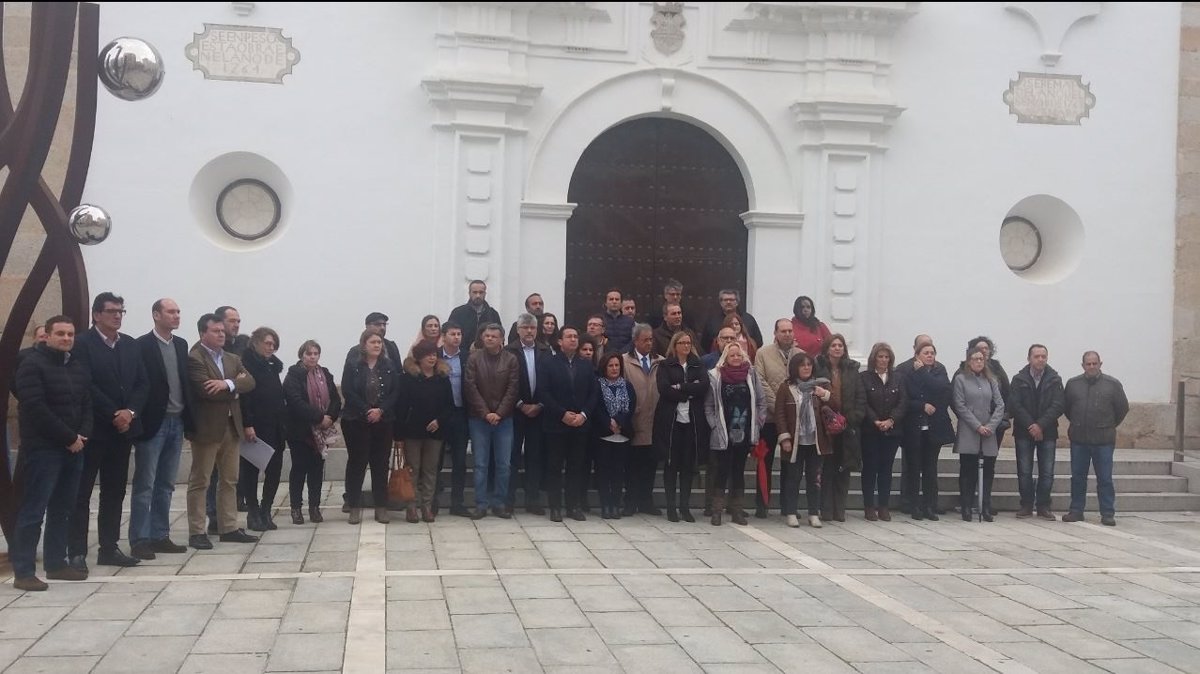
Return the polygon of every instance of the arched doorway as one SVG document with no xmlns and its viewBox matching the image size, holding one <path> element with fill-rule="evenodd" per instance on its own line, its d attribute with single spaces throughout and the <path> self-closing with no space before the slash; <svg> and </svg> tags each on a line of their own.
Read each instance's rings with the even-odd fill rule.
<svg viewBox="0 0 1200 674">
<path fill-rule="evenodd" d="M 571 178 L 568 201 L 578 204 L 568 222 L 565 291 L 565 320 L 582 328 L 588 314 L 603 311 L 604 292 L 615 285 L 637 300 L 639 321 L 661 312 L 662 286 L 672 277 L 684 283 L 685 322 L 701 330 L 709 314 L 718 310 L 716 299 L 719 289 L 734 288 L 741 293 L 745 307 L 747 230 L 739 215 L 749 209 L 746 187 L 741 171 L 726 149 L 702 128 L 676 119 L 642 118 L 620 124 L 599 135 L 582 154 Z"/>
</svg>

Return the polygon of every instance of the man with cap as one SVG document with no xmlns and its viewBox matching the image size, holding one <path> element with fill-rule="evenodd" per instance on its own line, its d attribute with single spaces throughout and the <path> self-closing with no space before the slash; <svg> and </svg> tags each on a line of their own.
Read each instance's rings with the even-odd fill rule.
<svg viewBox="0 0 1200 674">
<path fill-rule="evenodd" d="M 364 321 L 365 329 L 373 331 L 383 339 L 386 354 L 391 361 L 398 366 L 403 362 L 398 346 L 394 341 L 386 339 L 386 335 L 389 318 L 385 313 L 374 311 L 367 315 Z M 360 348 L 357 344 L 348 351 L 346 358 L 346 364 L 357 363 L 360 359 Z"/>
</svg>

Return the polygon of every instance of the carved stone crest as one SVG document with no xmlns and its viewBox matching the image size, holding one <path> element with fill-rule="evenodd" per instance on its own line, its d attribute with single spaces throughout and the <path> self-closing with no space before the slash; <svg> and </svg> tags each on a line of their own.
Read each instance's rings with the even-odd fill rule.
<svg viewBox="0 0 1200 674">
<path fill-rule="evenodd" d="M 204 23 L 204 33 L 195 34 L 194 41 L 186 46 L 185 55 L 193 64 L 195 70 L 201 71 L 205 79 L 270 83 L 282 84 L 283 77 L 291 73 L 294 65 L 300 61 L 300 52 L 292 46 L 291 39 L 282 35 L 282 30 L 278 28 Z"/>
<path fill-rule="evenodd" d="M 1011 80 L 1009 88 L 1003 93 L 1003 100 L 1009 107 L 1010 114 L 1016 114 L 1018 123 L 1066 125 L 1080 125 L 1082 118 L 1089 117 L 1097 99 L 1090 89 L 1090 85 L 1082 83 L 1082 76 L 1019 72 L 1017 80 Z"/>
<path fill-rule="evenodd" d="M 678 51 L 682 46 L 685 36 L 683 28 L 686 24 L 682 2 L 669 2 L 661 3 L 655 2 L 654 7 L 654 13 L 651 20 L 654 28 L 651 32 L 651 36 L 656 49 L 665 55 L 671 55 Z"/>
</svg>

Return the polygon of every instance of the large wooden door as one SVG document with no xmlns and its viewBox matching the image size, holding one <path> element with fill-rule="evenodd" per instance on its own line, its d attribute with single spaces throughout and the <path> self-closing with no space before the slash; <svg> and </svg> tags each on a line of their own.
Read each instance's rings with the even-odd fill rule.
<svg viewBox="0 0 1200 674">
<path fill-rule="evenodd" d="M 565 320 L 582 328 L 588 314 L 603 311 L 605 290 L 616 285 L 637 300 L 639 321 L 656 312 L 661 316 L 662 288 L 666 279 L 675 278 L 684 284 L 685 321 L 700 330 L 709 313 L 718 311 L 717 292 L 724 288 L 735 288 L 742 294 L 745 307 L 747 231 L 739 215 L 747 210 L 747 196 L 743 176 L 731 156 L 713 137 L 699 127 L 673 119 L 645 118 L 622 123 L 598 136 L 583 153 L 573 174 L 567 199 L 578 205 L 568 222 L 565 292 Z"/>
</svg>

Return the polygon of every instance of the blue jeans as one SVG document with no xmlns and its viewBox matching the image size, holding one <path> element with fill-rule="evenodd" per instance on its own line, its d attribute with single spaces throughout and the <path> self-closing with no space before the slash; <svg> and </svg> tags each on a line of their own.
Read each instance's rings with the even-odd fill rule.
<svg viewBox="0 0 1200 674">
<path fill-rule="evenodd" d="M 30 448 L 22 448 L 22 472 L 23 494 L 17 516 L 16 540 L 10 552 L 15 578 L 30 577 L 36 575 L 36 552 L 44 516 L 46 521 L 43 555 L 43 564 L 48 572 L 66 567 L 66 561 L 70 516 L 76 504 L 84 463 L 83 452 L 72 453 L 64 448 Z"/>
<path fill-rule="evenodd" d="M 1099 502 L 1099 510 L 1102 516 L 1110 516 L 1115 514 L 1115 490 L 1112 476 L 1114 449 L 1114 445 L 1093 445 L 1071 442 L 1071 463 L 1072 471 L 1070 512 L 1083 513 L 1086 507 L 1087 481 L 1089 464 L 1094 468 L 1097 482 L 1097 495 Z"/>
<path fill-rule="evenodd" d="M 1036 505 L 1036 509 L 1050 509 L 1052 485 L 1054 478 L 1055 449 L 1056 441 L 1049 439 L 1038 442 L 1030 438 L 1015 437 L 1020 507 L 1032 509 Z M 1036 451 L 1038 475 L 1035 488 L 1033 471 L 1035 451 Z M 1086 466 L 1084 469 L 1086 485 Z"/>
<path fill-rule="evenodd" d="M 182 448 L 183 434 L 182 418 L 178 415 L 166 415 L 157 433 L 152 438 L 135 443 L 135 465 L 128 536 L 131 545 L 151 541 L 157 541 L 169 538 L 170 526 L 170 507 Z"/>
<path fill-rule="evenodd" d="M 513 422 L 511 417 L 505 418 L 497 425 L 493 426 L 483 419 L 471 417 L 468 422 L 474 460 L 474 483 L 476 506 L 480 509 L 486 509 L 490 505 L 495 508 L 503 508 L 505 504 L 511 469 L 510 463 L 513 440 Z M 493 484 L 493 492 L 489 498 L 487 487 L 488 481 L 489 463 L 494 460 L 495 473 Z"/>
</svg>

